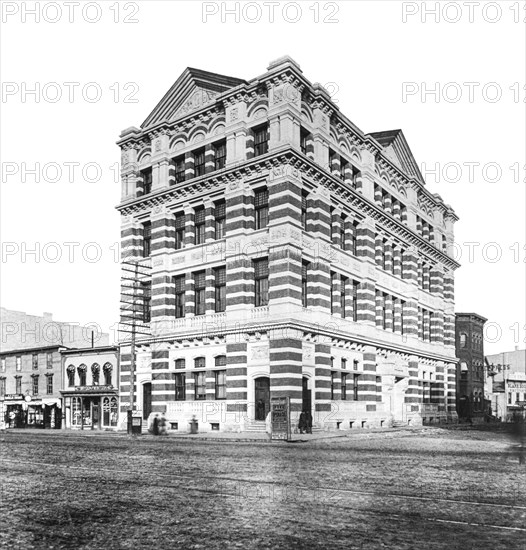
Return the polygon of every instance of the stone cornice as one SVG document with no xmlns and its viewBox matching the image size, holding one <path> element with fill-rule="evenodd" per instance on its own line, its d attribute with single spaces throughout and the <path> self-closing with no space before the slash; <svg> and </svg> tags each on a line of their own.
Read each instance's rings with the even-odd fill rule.
<svg viewBox="0 0 526 550">
<path fill-rule="evenodd" d="M 237 325 L 232 327 L 225 326 L 216 329 L 210 328 L 204 336 L 202 329 L 195 329 L 187 331 L 175 332 L 149 338 L 142 338 L 137 341 L 137 346 L 146 346 L 154 344 L 167 344 L 175 340 L 200 340 L 204 338 L 213 339 L 217 336 L 225 336 L 235 334 L 247 334 L 260 333 L 275 330 L 297 330 L 301 332 L 313 334 L 326 338 L 348 340 L 364 346 L 374 346 L 383 351 L 397 352 L 402 354 L 451 363 L 456 363 L 454 347 L 452 345 L 452 355 L 441 354 L 423 350 L 409 345 L 399 345 L 395 343 L 388 343 L 383 340 L 360 336 L 343 331 L 333 327 L 325 328 L 313 323 L 294 321 L 264 321 L 251 321 L 241 326 Z M 125 347 L 130 346 L 129 342 L 122 342 L 120 346 Z"/>
</svg>

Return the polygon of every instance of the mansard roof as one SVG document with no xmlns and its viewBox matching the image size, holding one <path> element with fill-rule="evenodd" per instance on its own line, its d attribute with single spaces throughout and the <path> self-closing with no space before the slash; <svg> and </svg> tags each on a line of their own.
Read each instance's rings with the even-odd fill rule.
<svg viewBox="0 0 526 550">
<path fill-rule="evenodd" d="M 413 155 L 406 139 L 401 129 L 369 133 L 368 135 L 374 138 L 384 149 L 385 155 L 403 171 L 423 183 L 425 183 L 417 163 Z"/>
<path fill-rule="evenodd" d="M 241 84 L 246 84 L 245 80 L 189 67 L 184 71 L 141 125 L 141 129 L 153 126 L 161 122 L 170 121 L 188 112 L 213 101 L 216 96 Z"/>
</svg>

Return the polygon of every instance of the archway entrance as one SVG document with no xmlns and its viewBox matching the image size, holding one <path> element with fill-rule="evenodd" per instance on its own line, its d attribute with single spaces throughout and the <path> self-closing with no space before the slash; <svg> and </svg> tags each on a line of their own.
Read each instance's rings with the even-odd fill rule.
<svg viewBox="0 0 526 550">
<path fill-rule="evenodd" d="M 270 377 L 260 377 L 255 379 L 255 420 L 264 421 L 270 409 Z"/>
<path fill-rule="evenodd" d="M 144 383 L 143 386 L 143 420 L 147 420 L 149 416 L 152 411 L 152 383 Z"/>
</svg>

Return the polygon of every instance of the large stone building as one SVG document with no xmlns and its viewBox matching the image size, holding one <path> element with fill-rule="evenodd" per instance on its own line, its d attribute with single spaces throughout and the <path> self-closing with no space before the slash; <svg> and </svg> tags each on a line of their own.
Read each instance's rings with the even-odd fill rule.
<svg viewBox="0 0 526 550">
<path fill-rule="evenodd" d="M 343 115 L 322 86 L 308 82 L 295 60 L 285 57 L 271 63 L 266 73 L 249 81 L 187 68 L 141 126 L 124 129 L 118 142 L 122 150 L 122 258 L 140 266 L 138 301 L 143 309 L 137 346 L 134 398 L 145 419 L 151 411 L 165 411 L 173 428 L 183 429 L 194 414 L 203 429 L 239 429 L 265 419 L 271 397 L 289 397 L 294 420 L 302 409 L 310 409 L 316 427 L 345 429 L 398 423 L 415 424 L 455 418 L 454 270 L 459 266 L 448 252 L 457 218 L 452 208 L 428 190 L 401 130 L 365 134 Z M 122 412 L 129 406 L 131 346 L 121 343 L 121 378 Z M 130 316 L 125 305 L 123 321 Z"/>
<path fill-rule="evenodd" d="M 484 325 L 487 319 L 475 313 L 456 313 L 455 326 L 455 335 L 456 353 L 459 360 L 457 371 L 457 413 L 460 420 L 483 420 L 485 414 L 488 410 L 489 402 L 485 398 L 485 376 L 484 353 L 484 342 L 483 335 Z"/>
</svg>

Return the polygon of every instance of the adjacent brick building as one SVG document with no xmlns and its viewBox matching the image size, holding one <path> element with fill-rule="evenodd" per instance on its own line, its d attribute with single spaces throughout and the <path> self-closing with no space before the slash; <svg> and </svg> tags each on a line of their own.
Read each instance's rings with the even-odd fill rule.
<svg viewBox="0 0 526 550">
<path fill-rule="evenodd" d="M 459 266 L 447 251 L 453 241 L 454 211 L 427 188 L 401 130 L 365 134 L 340 111 L 324 88 L 307 80 L 296 62 L 286 56 L 270 64 L 266 73 L 250 81 L 187 68 L 140 127 L 123 130 L 118 143 L 122 150 L 122 200 L 118 208 L 122 217 L 122 259 L 142 266 L 137 298 L 142 308 L 136 360 L 135 395 L 145 418 L 153 411 L 165 411 L 173 427 L 185 430 L 187 421 L 195 414 L 202 429 L 237 429 L 257 424 L 267 416 L 270 397 L 289 396 L 294 418 L 304 409 L 311 410 L 316 427 L 341 429 L 450 419 L 455 417 L 454 270 Z M 121 391 L 124 413 L 130 391 L 130 345 L 121 343 Z M 123 321 L 129 318 L 129 306 L 123 307 Z"/>
<path fill-rule="evenodd" d="M 485 376 L 483 331 L 486 318 L 474 313 L 456 313 L 455 328 L 456 353 L 459 360 L 457 371 L 457 413 L 460 420 L 476 419 L 480 420 L 488 410 L 489 404 L 485 398 Z"/>
</svg>

